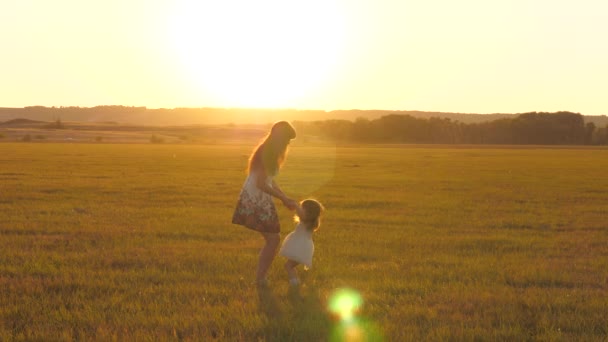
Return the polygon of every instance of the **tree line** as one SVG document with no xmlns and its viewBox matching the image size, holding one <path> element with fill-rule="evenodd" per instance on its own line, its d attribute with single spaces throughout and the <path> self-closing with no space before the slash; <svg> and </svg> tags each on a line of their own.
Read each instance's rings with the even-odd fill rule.
<svg viewBox="0 0 608 342">
<path fill-rule="evenodd" d="M 477 123 L 464 123 L 446 118 L 418 118 L 408 115 L 394 114 L 386 115 L 376 119 L 359 118 L 353 121 L 343 120 L 307 121 L 295 121 L 294 125 L 300 134 L 311 136 L 317 136 L 338 141 L 372 143 L 412 143 L 445 144 L 527 144 L 550 145 L 608 145 L 608 124 L 604 127 L 598 127 L 592 122 L 585 123 L 584 116 L 578 113 L 566 112 L 549 113 L 545 112 L 531 112 L 518 115 L 512 118 L 505 118 L 487 122 Z"/>
</svg>

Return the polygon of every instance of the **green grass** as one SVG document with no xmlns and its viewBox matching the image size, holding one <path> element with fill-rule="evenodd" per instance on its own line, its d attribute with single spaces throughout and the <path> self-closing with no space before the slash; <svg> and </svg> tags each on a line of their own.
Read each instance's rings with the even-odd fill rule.
<svg viewBox="0 0 608 342">
<path fill-rule="evenodd" d="M 0 156 L 0 340 L 269 340 L 329 340 L 351 335 L 392 341 L 491 340 L 602 341 L 608 339 L 606 312 L 608 305 L 608 236 L 606 213 L 608 206 L 608 149 L 491 148 L 426 146 L 374 147 L 293 147 L 277 183 L 296 198 L 314 196 L 323 202 L 327 210 L 320 230 L 315 237 L 316 252 L 312 271 L 301 272 L 304 284 L 299 293 L 290 292 L 279 256 L 270 272 L 271 288 L 259 292 L 252 284 L 261 238 L 256 233 L 230 224 L 251 146 L 56 144 L 1 143 Z M 364 302 L 349 331 L 326 308 L 334 289 L 349 287 L 359 292 Z M 291 213 L 279 206 L 283 236 L 293 229 Z"/>
</svg>

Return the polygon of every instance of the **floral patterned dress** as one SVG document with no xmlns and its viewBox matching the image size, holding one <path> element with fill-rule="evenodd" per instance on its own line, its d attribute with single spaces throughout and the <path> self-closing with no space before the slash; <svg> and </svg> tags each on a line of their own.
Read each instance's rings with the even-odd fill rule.
<svg viewBox="0 0 608 342">
<path fill-rule="evenodd" d="M 247 178 L 242 188 L 232 220 L 232 223 L 244 226 L 257 231 L 267 233 L 280 233 L 280 224 L 276 209 L 271 195 L 260 190 L 256 184 L 257 174 L 252 171 Z M 269 186 L 272 186 L 272 177 L 267 177 L 266 181 Z"/>
</svg>

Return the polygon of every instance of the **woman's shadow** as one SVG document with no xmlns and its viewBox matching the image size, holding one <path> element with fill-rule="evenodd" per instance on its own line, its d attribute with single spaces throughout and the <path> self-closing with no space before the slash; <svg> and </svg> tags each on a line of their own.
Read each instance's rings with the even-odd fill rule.
<svg viewBox="0 0 608 342">
<path fill-rule="evenodd" d="M 302 287 L 290 287 L 287 294 L 288 299 L 293 311 L 294 317 L 299 318 L 304 318 L 313 319 L 317 321 L 329 321 L 329 317 L 324 305 L 320 297 L 320 291 L 318 287 L 313 284 Z"/>
<path fill-rule="evenodd" d="M 289 336 L 297 335 L 298 339 L 305 340 L 326 340 L 330 333 L 332 324 L 319 296 L 319 289 L 314 286 L 296 287 L 290 287 L 283 303 L 270 287 L 258 287 L 259 306 L 260 310 L 268 317 L 268 323 L 265 329 L 266 340 L 282 340 Z"/>
<path fill-rule="evenodd" d="M 269 286 L 257 286 L 257 290 L 259 301 L 259 307 L 261 312 L 262 312 L 270 319 L 279 317 L 281 315 L 281 311 L 279 303 L 277 297 Z"/>
<path fill-rule="evenodd" d="M 324 308 L 318 295 L 319 292 L 317 286 L 312 286 L 305 289 L 298 287 L 290 286 L 287 293 L 287 299 L 294 313 L 304 313 L 309 315 L 312 314 L 319 316 L 326 316 Z M 257 290 L 259 301 L 259 310 L 269 317 L 275 317 L 281 315 L 282 313 L 281 307 L 279 299 L 270 286 L 257 286 Z"/>
</svg>

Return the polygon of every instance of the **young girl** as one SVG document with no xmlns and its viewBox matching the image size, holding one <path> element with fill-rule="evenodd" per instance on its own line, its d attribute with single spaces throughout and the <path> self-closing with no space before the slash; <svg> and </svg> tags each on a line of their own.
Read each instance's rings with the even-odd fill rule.
<svg viewBox="0 0 608 342">
<path fill-rule="evenodd" d="M 320 228 L 320 216 L 324 209 L 321 203 L 312 199 L 308 199 L 301 202 L 296 208 L 296 215 L 295 220 L 297 225 L 294 231 L 287 235 L 282 245 L 279 253 L 288 259 L 284 266 L 289 276 L 289 281 L 292 286 L 298 286 L 300 282 L 297 275 L 296 267 L 300 264 L 304 264 L 306 270 L 312 267 L 312 260 L 314 249 L 314 245 L 312 239 L 312 234 Z"/>
</svg>

